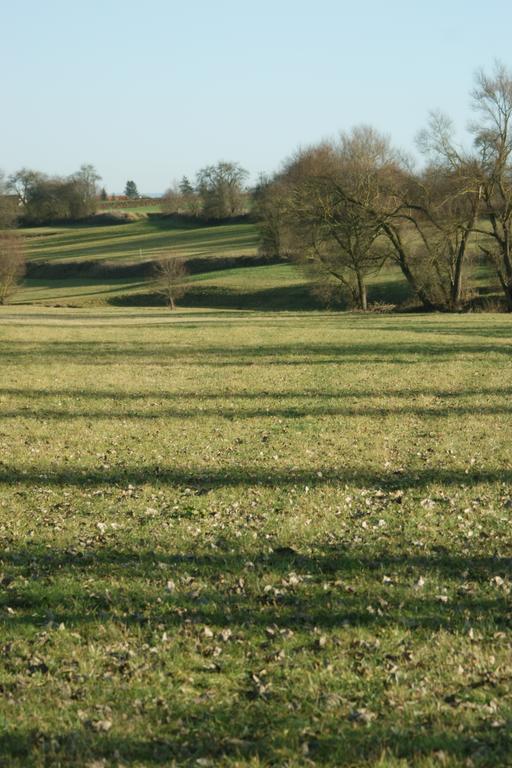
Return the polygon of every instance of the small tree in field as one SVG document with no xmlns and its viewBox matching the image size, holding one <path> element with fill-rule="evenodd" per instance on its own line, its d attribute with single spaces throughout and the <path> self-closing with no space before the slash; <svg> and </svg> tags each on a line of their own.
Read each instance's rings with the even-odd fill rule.
<svg viewBox="0 0 512 768">
<path fill-rule="evenodd" d="M 156 276 L 157 290 L 160 295 L 164 296 L 168 307 L 173 311 L 176 306 L 176 300 L 184 296 L 187 289 L 187 284 L 186 284 L 188 273 L 183 260 L 170 256 L 164 256 L 156 262 Z"/>
<path fill-rule="evenodd" d="M 23 240 L 17 233 L 10 231 L 0 232 L 0 305 L 6 304 L 9 297 L 17 291 L 20 283 L 25 273 L 25 261 L 23 244 Z"/>
</svg>

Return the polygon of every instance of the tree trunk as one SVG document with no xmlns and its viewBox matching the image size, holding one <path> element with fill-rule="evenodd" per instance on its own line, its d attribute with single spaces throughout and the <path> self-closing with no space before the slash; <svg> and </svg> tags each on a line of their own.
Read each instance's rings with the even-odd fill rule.
<svg viewBox="0 0 512 768">
<path fill-rule="evenodd" d="M 432 311 L 437 309 L 436 305 L 431 300 L 424 289 L 420 286 L 418 284 L 405 258 L 398 258 L 398 263 L 404 276 L 413 290 L 420 300 L 424 308 Z"/>
<path fill-rule="evenodd" d="M 367 311 L 368 307 L 367 298 L 367 289 L 365 284 L 363 275 L 358 271 L 356 273 L 357 280 L 358 298 L 359 308 L 364 311 Z"/>
<path fill-rule="evenodd" d="M 414 292 L 419 298 L 425 309 L 430 310 L 436 310 L 437 308 L 422 287 L 418 285 L 417 281 L 410 268 L 407 259 L 406 253 L 401 241 L 400 234 L 395 230 L 393 226 L 386 224 L 383 229 L 395 251 L 395 261 L 399 266 L 404 276 Z"/>
<path fill-rule="evenodd" d="M 450 290 L 451 307 L 454 311 L 460 309 L 462 292 L 462 271 L 464 256 L 464 252 L 460 253 L 459 250 L 455 264 L 454 278 Z"/>
</svg>

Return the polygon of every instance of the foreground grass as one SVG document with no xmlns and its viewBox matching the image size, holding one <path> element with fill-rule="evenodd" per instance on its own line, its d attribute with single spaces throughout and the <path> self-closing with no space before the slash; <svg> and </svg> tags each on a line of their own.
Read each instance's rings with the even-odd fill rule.
<svg viewBox="0 0 512 768">
<path fill-rule="evenodd" d="M 11 766 L 422 766 L 494 766 L 512 763 L 510 609 L 512 466 L 510 395 L 512 321 L 508 316 L 380 317 L 293 314 L 268 317 L 246 313 L 62 310 L 6 308 L 0 314 L 1 383 L 0 504 L 1 565 L 0 764 Z"/>
</svg>

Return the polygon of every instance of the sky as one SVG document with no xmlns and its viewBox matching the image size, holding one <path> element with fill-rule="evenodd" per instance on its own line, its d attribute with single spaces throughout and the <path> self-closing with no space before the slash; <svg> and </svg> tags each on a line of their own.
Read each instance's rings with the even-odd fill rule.
<svg viewBox="0 0 512 768">
<path fill-rule="evenodd" d="M 405 150 L 414 151 L 416 133 L 426 124 L 430 109 L 448 112 L 462 132 L 471 118 L 469 94 L 476 69 L 491 70 L 496 59 L 512 69 L 512 2 L 505 0 L 368 0 L 153 0 L 24 0 L 23 4 L 0 0 L 0 12 L 3 113 L 0 122 L 0 167 L 8 174 L 24 166 L 61 176 L 73 173 L 84 161 L 95 165 L 108 192 L 122 192 L 127 179 L 134 179 L 140 192 L 159 193 L 185 174 L 193 179 L 198 168 L 224 160 L 241 163 L 255 180 L 261 172 L 272 173 L 295 150 L 363 123 L 372 125 Z"/>
</svg>

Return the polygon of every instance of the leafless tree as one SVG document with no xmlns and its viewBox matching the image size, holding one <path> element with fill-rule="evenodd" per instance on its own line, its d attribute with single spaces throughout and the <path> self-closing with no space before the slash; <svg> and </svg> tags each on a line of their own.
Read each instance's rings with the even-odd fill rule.
<svg viewBox="0 0 512 768">
<path fill-rule="evenodd" d="M 431 303 L 441 308 L 457 310 L 461 307 L 463 300 L 465 269 L 468 261 L 470 240 L 481 209 L 482 193 L 477 161 L 455 143 L 452 122 L 442 114 L 433 112 L 428 125 L 418 136 L 418 146 L 428 160 L 428 165 L 419 173 L 409 172 L 406 181 L 397 195 L 398 205 L 394 212 L 394 220 L 403 221 L 410 230 L 408 263 L 415 276 L 415 280 Z"/>
<path fill-rule="evenodd" d="M 339 142 L 326 142 L 298 153 L 286 166 L 279 181 L 289 187 L 286 217 L 290 232 L 291 250 L 297 260 L 303 264 L 315 283 L 330 280 L 338 283 L 344 292 L 349 294 L 360 309 L 367 310 L 367 278 L 378 271 L 390 254 L 383 234 L 381 218 L 376 214 L 379 190 L 375 183 L 375 170 L 392 161 L 391 151 L 386 140 L 371 128 L 363 126 L 341 135 Z"/>
<path fill-rule="evenodd" d="M 180 298 L 184 296 L 187 290 L 187 279 L 188 273 L 185 265 L 182 259 L 174 257 L 170 255 L 164 255 L 156 262 L 155 269 L 157 292 L 165 298 L 168 307 L 173 311 L 176 307 L 176 301 Z"/>
<path fill-rule="evenodd" d="M 80 170 L 70 177 L 70 180 L 75 183 L 81 204 L 81 215 L 90 215 L 95 213 L 97 208 L 98 190 L 98 182 L 102 179 L 92 164 L 86 163 L 81 165 Z"/>
<path fill-rule="evenodd" d="M 202 201 L 202 213 L 205 218 L 220 219 L 237 215 L 243 212 L 245 200 L 243 186 L 249 173 L 237 163 L 221 161 L 215 165 L 207 166 L 197 172 L 196 186 Z"/>
<path fill-rule="evenodd" d="M 5 230 L 0 233 L 0 305 L 6 304 L 9 298 L 17 291 L 25 273 L 25 262 L 23 240 L 19 234 L 13 231 Z"/>
<path fill-rule="evenodd" d="M 474 138 L 474 142 L 480 166 L 483 197 L 483 214 L 489 225 L 488 229 L 480 227 L 475 228 L 484 239 L 480 246 L 482 250 L 495 267 L 509 308 L 512 312 L 512 73 L 500 63 L 496 63 L 493 74 L 489 75 L 482 71 L 477 72 L 475 85 L 472 95 L 474 109 L 478 116 L 471 128 Z"/>
</svg>

